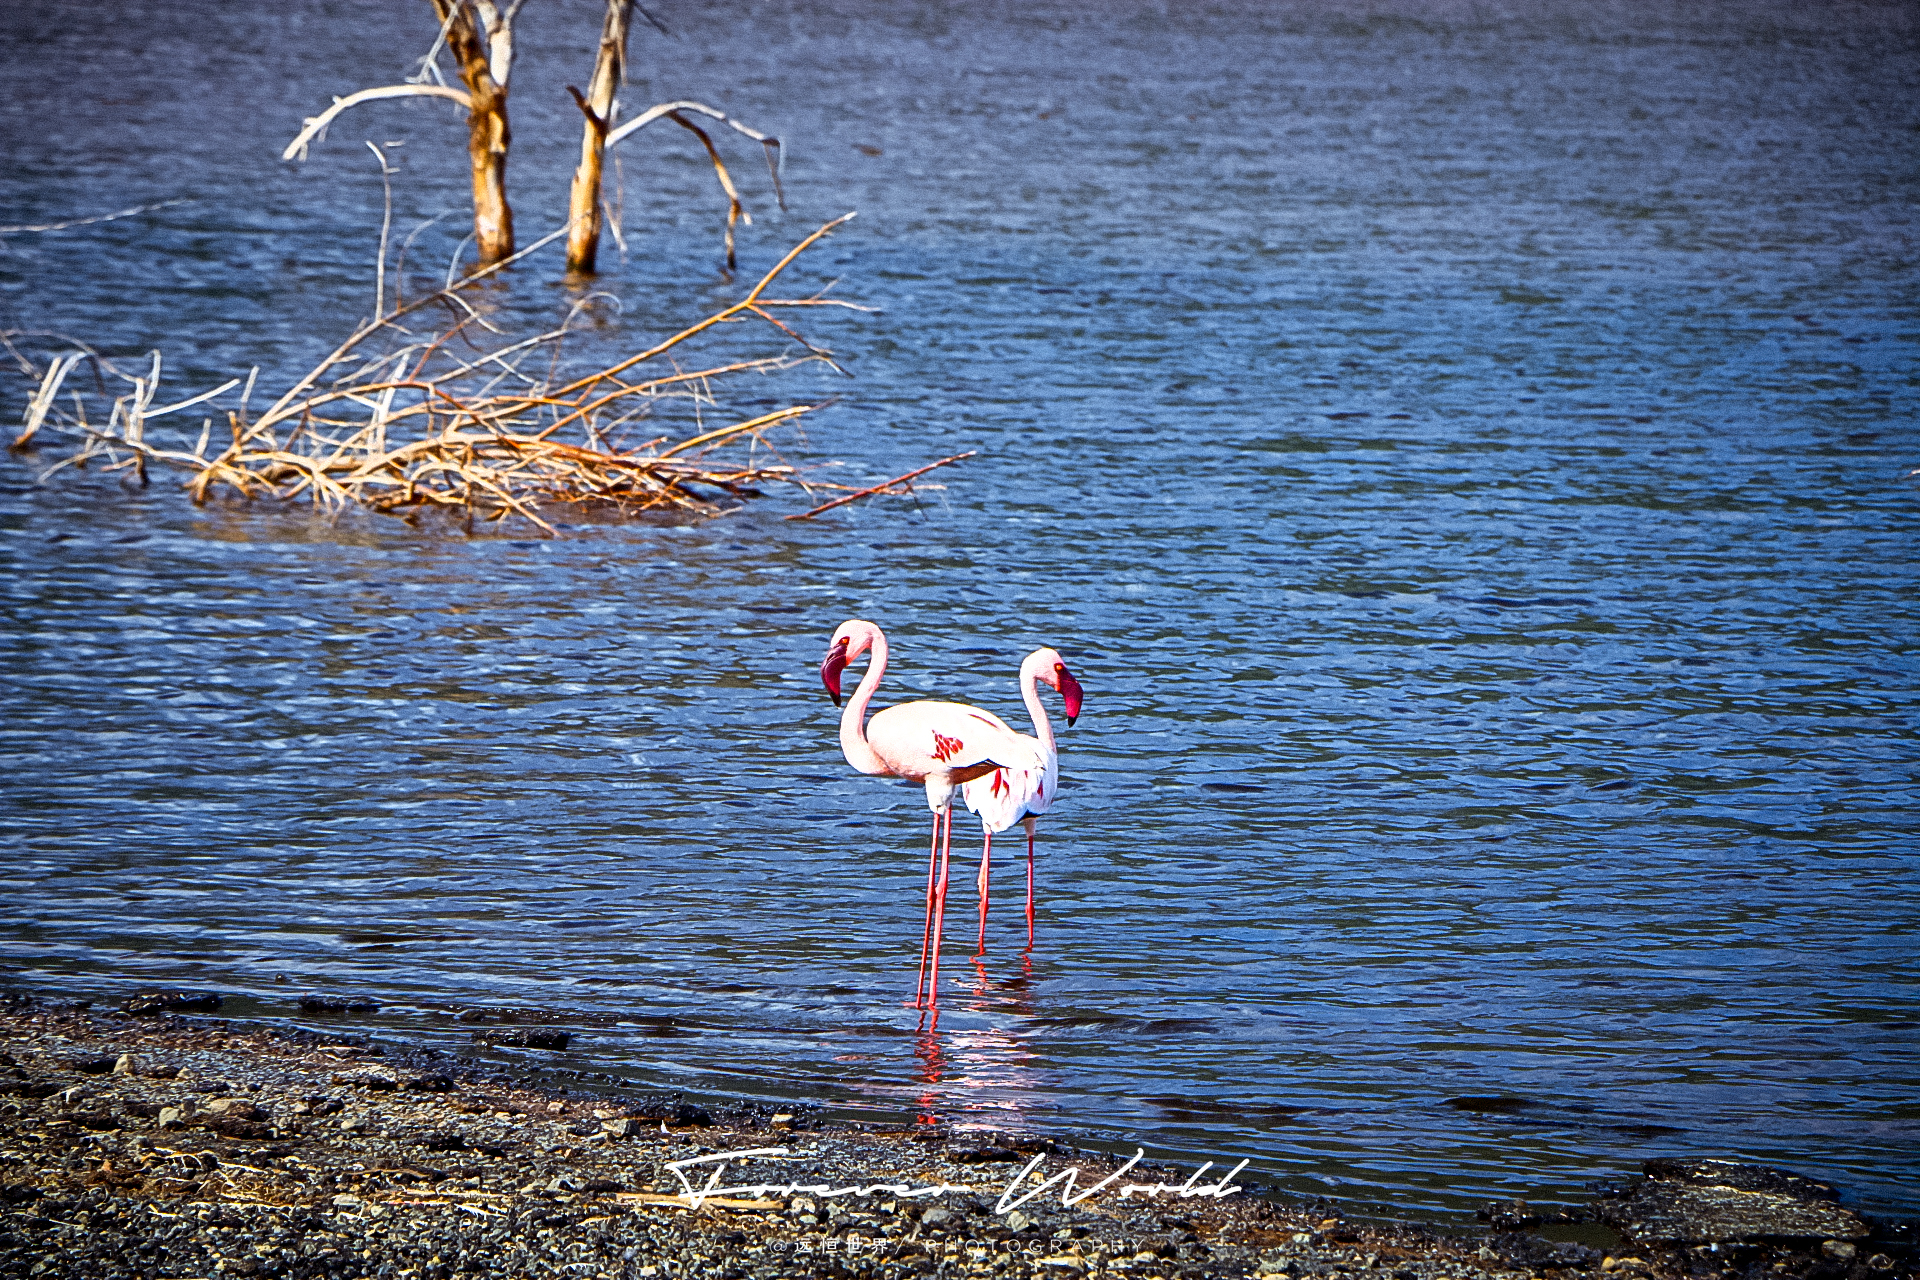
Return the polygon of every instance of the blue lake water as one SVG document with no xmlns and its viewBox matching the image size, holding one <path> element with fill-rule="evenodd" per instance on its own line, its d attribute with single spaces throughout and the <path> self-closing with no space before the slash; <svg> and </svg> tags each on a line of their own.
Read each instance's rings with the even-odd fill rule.
<svg viewBox="0 0 1920 1280">
<path fill-rule="evenodd" d="M 968 448 L 941 488 L 796 524 L 797 493 L 692 528 L 576 526 L 560 542 L 215 502 L 92 472 L 32 483 L 57 452 L 0 465 L 5 809 L 0 951 L 14 988 L 110 997 L 165 983 L 223 990 L 232 1015 L 299 1023 L 298 993 L 373 994 L 385 1005 L 359 1029 L 470 1052 L 467 1005 L 538 1007 L 579 1033 L 568 1052 L 523 1057 L 655 1088 L 813 1100 L 844 1114 L 1045 1128 L 1184 1159 L 1252 1160 L 1252 1177 L 1368 1211 L 1457 1220 L 1495 1196 L 1562 1204 L 1660 1154 L 1750 1158 L 1837 1180 L 1869 1211 L 1920 1209 L 1917 742 L 1915 193 L 1920 175 L 1920 26 L 1901 6 L 1035 4 L 953 7 L 850 2 L 657 9 L 673 36 L 636 35 L 628 103 L 699 97 L 791 141 L 784 218 L 752 153 L 728 152 L 757 222 L 740 240 L 748 277 L 829 216 L 860 212 L 797 276 L 883 311 L 807 320 L 854 372 L 736 386 L 737 408 L 837 391 L 792 454 L 869 483 Z M 181 395 L 258 366 L 284 386 L 368 310 L 382 193 L 363 140 L 396 141 L 395 222 L 438 274 L 464 234 L 464 129 L 446 104 L 382 103 L 344 117 L 303 167 L 276 154 L 330 95 L 401 78 L 432 37 L 428 6 L 338 2 L 299 11 L 191 2 L 97 27 L 78 4 L 0 13 L 0 224 L 40 223 L 174 197 L 195 202 L 81 229 L 0 237 L 0 328 L 65 331 L 125 357 L 159 346 Z M 1063 799 L 1041 825 L 1038 941 L 1023 954 L 1020 859 L 1003 859 L 988 954 L 970 960 L 974 831 L 960 819 L 943 1016 L 928 1036 L 911 1010 L 927 817 L 919 788 L 852 774 L 814 670 L 834 626 L 857 615 L 887 628 L 895 658 L 881 697 L 975 701 L 1022 725 L 1014 674 L 1030 648 L 1060 648 L 1088 695 L 1062 746 Z M 596 350 L 629 350 L 740 292 L 717 271 L 722 205 L 688 143 L 647 134 L 621 160 L 627 253 L 609 248 Z M 510 174 L 524 241 L 562 218 L 595 6 L 525 9 Z M 549 253 L 491 292 L 503 316 L 548 322 L 572 300 Z M 0 374 L 0 411 L 13 422 L 31 387 Z"/>
</svg>

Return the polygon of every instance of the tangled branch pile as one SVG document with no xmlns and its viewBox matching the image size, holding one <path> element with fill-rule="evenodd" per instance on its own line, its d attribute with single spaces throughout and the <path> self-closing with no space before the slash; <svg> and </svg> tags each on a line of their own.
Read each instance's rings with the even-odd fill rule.
<svg viewBox="0 0 1920 1280">
<path fill-rule="evenodd" d="M 409 516 L 419 508 L 453 508 L 471 520 L 520 516 L 552 533 L 539 508 L 555 502 L 603 508 L 625 515 L 654 512 L 712 514 L 766 482 L 790 482 L 809 490 L 848 488 L 805 479 L 766 445 L 765 432 L 822 406 L 797 404 L 680 439 L 627 440 L 663 401 L 676 398 L 711 406 L 714 379 L 820 361 L 838 370 L 829 351 L 811 344 L 775 315 L 775 309 L 834 306 L 868 310 L 825 298 L 776 299 L 765 296 L 776 277 L 851 214 L 822 226 L 793 249 L 740 300 L 641 352 L 584 376 L 563 380 L 554 374 L 568 326 L 483 350 L 474 341 L 498 330 L 462 294 L 494 267 L 366 324 L 256 418 L 247 417 L 254 378 L 226 417 L 230 439 L 212 453 L 213 419 L 208 418 L 194 447 L 163 447 L 147 440 L 147 423 L 158 417 L 210 401 L 241 385 L 240 379 L 176 404 L 153 408 L 162 365 L 157 351 L 146 374 L 127 374 L 86 349 L 59 355 L 43 372 L 15 449 L 25 448 L 44 424 L 64 424 L 84 437 L 82 448 L 51 470 L 104 458 L 146 480 L 150 464 L 188 471 L 186 487 L 197 503 L 224 486 L 248 498 L 304 499 L 332 512 L 353 505 Z M 699 334 L 754 318 L 765 322 L 803 350 L 636 378 L 629 371 L 667 357 Z M 69 373 L 88 360 L 133 388 L 114 400 L 104 427 L 89 424 L 84 395 L 69 389 L 70 412 L 58 400 Z M 456 310 L 456 323 L 430 339 L 410 335 L 398 321 L 432 305 Z M 363 354 L 377 333 L 398 344 L 375 356 Z M 505 266 L 562 234 L 558 232 L 498 265 Z M 357 368 L 328 382 L 327 376 L 356 361 Z M 720 451 L 745 442 L 746 456 Z M 858 492 L 894 492 L 893 485 Z"/>
</svg>

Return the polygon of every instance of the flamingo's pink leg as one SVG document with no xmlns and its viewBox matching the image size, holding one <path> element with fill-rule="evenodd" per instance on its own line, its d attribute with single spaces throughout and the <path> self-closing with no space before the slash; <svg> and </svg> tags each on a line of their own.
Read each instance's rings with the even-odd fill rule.
<svg viewBox="0 0 1920 1280">
<path fill-rule="evenodd" d="M 1033 943 L 1035 917 L 1034 894 L 1034 844 L 1035 824 L 1030 816 L 1025 823 L 1028 839 L 1026 920 L 1028 931 L 1028 947 Z"/>
<path fill-rule="evenodd" d="M 992 831 L 984 828 L 983 851 L 978 877 L 979 909 L 979 941 L 977 954 L 984 956 L 989 899 L 989 884 Z"/>
<path fill-rule="evenodd" d="M 944 909 L 947 895 L 950 866 L 952 810 L 948 808 L 944 813 L 945 817 L 942 830 L 939 882 L 936 894 L 931 943 L 932 956 L 928 1000 L 930 1006 L 937 1008 L 938 988 L 938 972 L 944 921 Z"/>
<path fill-rule="evenodd" d="M 923 943 L 916 989 L 915 1007 L 924 1007 L 928 955 L 933 929 L 935 873 L 940 837 L 941 815 L 937 810 L 933 815 L 932 839 L 930 845 L 929 865 L 926 888 L 926 918 L 923 930 Z"/>
</svg>

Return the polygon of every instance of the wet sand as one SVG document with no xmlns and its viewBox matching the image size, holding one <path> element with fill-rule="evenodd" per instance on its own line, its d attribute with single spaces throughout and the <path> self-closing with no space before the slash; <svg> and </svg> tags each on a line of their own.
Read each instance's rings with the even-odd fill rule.
<svg viewBox="0 0 1920 1280">
<path fill-rule="evenodd" d="M 1404 1279 L 1544 1276 L 1798 1276 L 1884 1280 L 1913 1275 L 1909 1256 L 1861 1246 L 1843 1258 L 1812 1245 L 1595 1249 L 1512 1231 L 1449 1235 L 1425 1228 L 1352 1222 L 1222 1185 L 1225 1172 L 1133 1165 L 1031 1136 L 827 1124 L 759 1102 L 709 1109 L 666 1096 L 560 1093 L 471 1062 L 340 1037 L 237 1026 L 209 1018 L 128 1015 L 16 998 L 0 1009 L 0 1200 L 0 1275 L 58 1277 L 545 1277 L 724 1277 L 944 1275 L 1190 1277 L 1371 1275 Z M 1072 1169 L 1078 1191 L 1118 1173 L 1105 1188 L 1066 1207 L 1059 1176 Z M 763 1151 L 719 1165 L 704 1156 Z"/>
</svg>

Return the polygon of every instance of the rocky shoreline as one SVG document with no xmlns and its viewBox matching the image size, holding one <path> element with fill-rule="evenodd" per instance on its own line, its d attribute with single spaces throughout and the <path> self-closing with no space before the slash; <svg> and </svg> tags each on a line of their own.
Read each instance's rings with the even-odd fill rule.
<svg viewBox="0 0 1920 1280">
<path fill-rule="evenodd" d="M 831 1124 L 755 1102 L 708 1109 L 669 1097 L 571 1094 L 475 1070 L 469 1063 L 337 1037 L 229 1025 L 176 998 L 147 998 L 112 1013 L 15 996 L 0 1011 L 0 1275 L 98 1280 L 235 1276 L 449 1280 L 456 1276 L 595 1278 L 971 1275 L 1017 1277 L 1287 1277 L 1367 1275 L 1404 1280 L 1738 1277 L 1909 1280 L 1916 1275 L 1912 1229 L 1868 1222 L 1840 1206 L 1829 1187 L 1777 1171 L 1707 1161 L 1661 1168 L 1598 1207 L 1622 1241 L 1611 1251 L 1551 1242 L 1520 1228 L 1532 1225 L 1524 1204 L 1491 1207 L 1489 1230 L 1476 1236 L 1355 1222 L 1228 1188 L 1224 1174 L 1133 1165 L 1026 1136 Z M 1061 1198 L 1069 1169 L 1077 1191 L 1113 1179 L 1070 1207 Z"/>
</svg>

